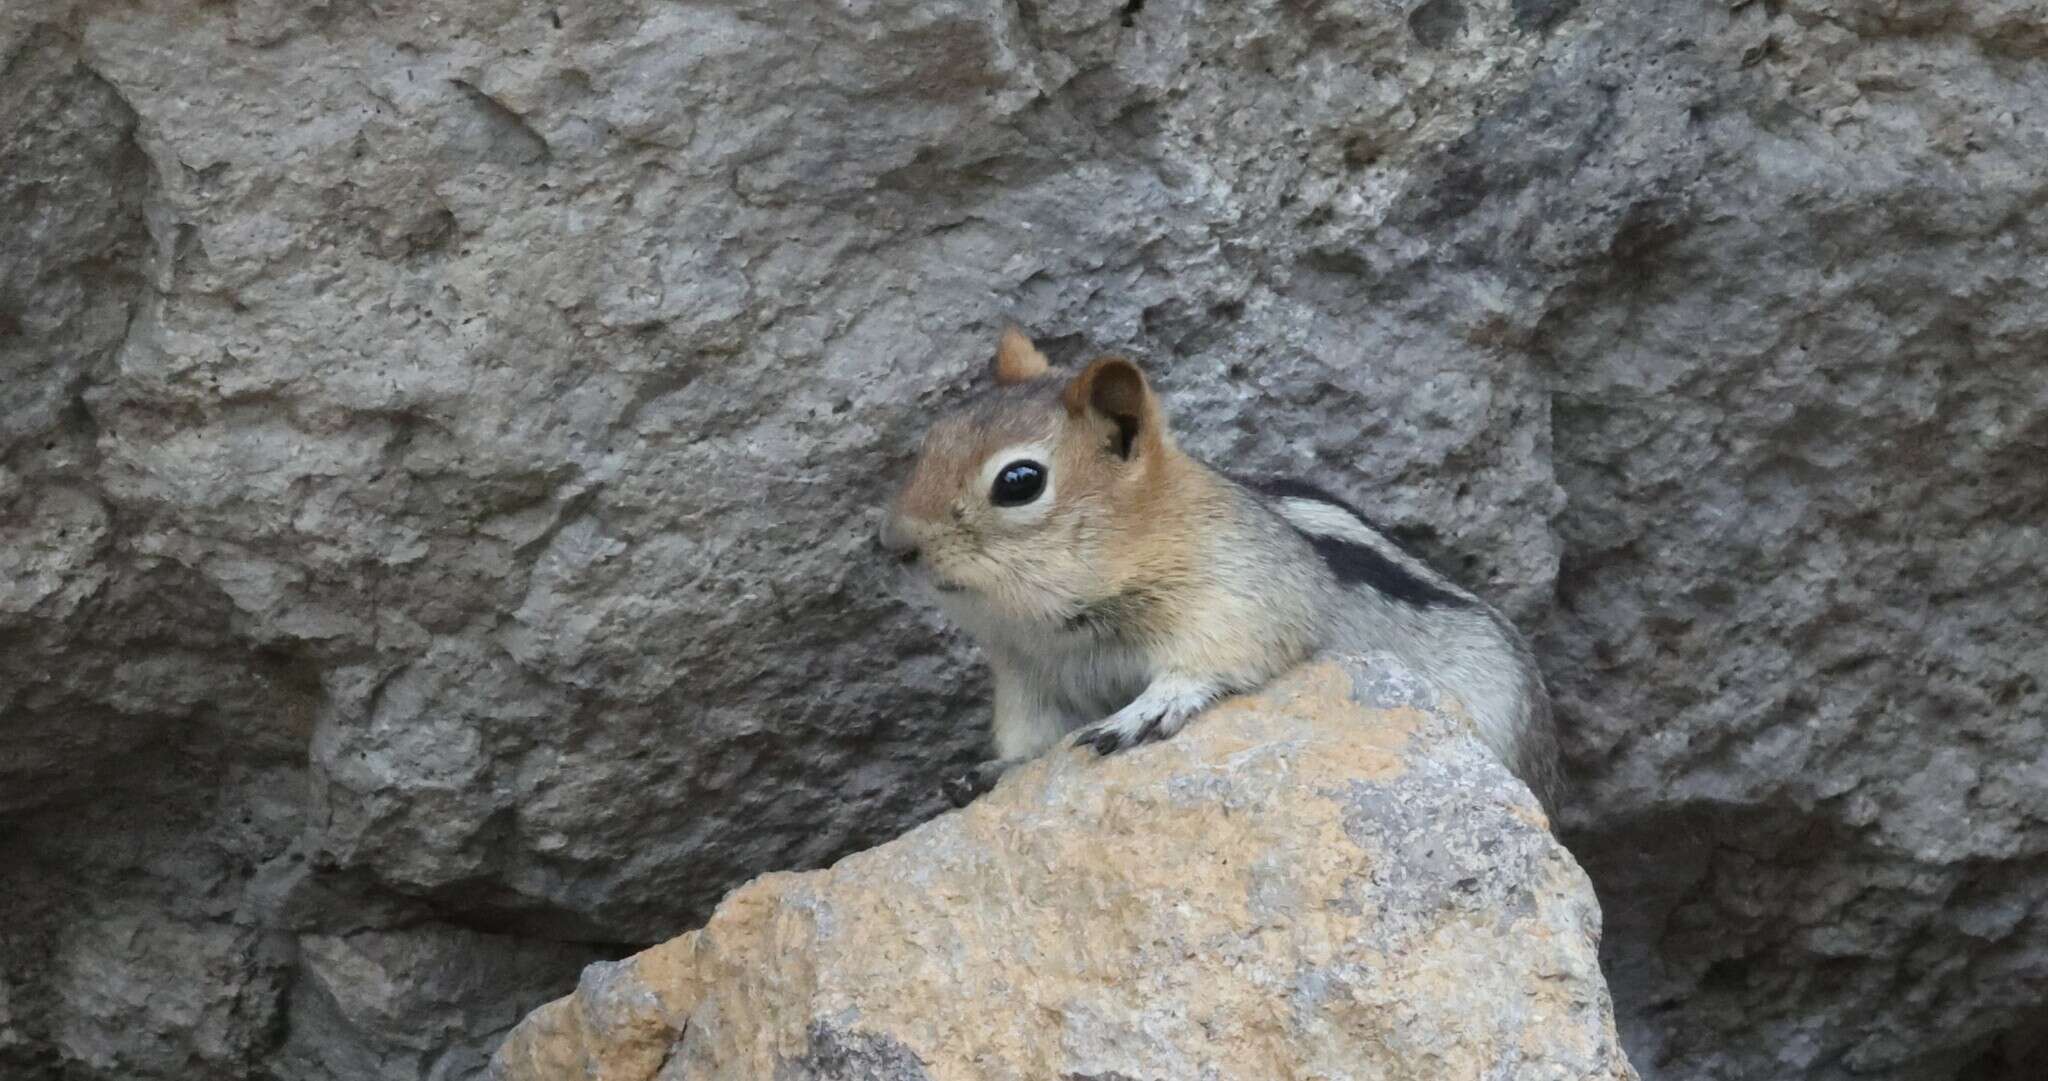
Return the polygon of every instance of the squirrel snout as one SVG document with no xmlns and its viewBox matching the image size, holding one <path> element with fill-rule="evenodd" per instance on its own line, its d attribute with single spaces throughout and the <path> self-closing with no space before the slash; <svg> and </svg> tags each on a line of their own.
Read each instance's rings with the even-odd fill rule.
<svg viewBox="0 0 2048 1081">
<path fill-rule="evenodd" d="M 916 563 L 920 554 L 917 544 L 907 531 L 901 527 L 894 515 L 885 519 L 877 537 L 878 546 L 898 562 L 906 566 Z"/>
</svg>

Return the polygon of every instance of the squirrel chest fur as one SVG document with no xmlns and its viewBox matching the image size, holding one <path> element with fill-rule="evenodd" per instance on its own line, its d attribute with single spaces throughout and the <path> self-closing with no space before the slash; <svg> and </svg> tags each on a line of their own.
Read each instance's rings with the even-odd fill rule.
<svg viewBox="0 0 2048 1081">
<path fill-rule="evenodd" d="M 1546 803 L 1552 794 L 1555 752 L 1548 697 L 1528 646 L 1502 614 L 1398 546 L 1349 504 L 1299 481 L 1232 479 L 1177 449 L 1157 397 L 1131 361 L 1108 356 L 1062 378 L 1020 331 L 1004 334 L 993 367 L 994 385 L 981 399 L 932 425 L 910 478 L 883 520 L 881 544 L 933 591 L 940 606 L 984 647 L 993 673 L 995 757 L 947 787 L 957 803 L 989 787 L 1007 768 L 1067 738 L 1104 754 L 1174 734 L 1204 707 L 1224 695 L 1256 688 L 1320 650 L 1388 651 L 1465 705 L 1483 741 Z"/>
</svg>

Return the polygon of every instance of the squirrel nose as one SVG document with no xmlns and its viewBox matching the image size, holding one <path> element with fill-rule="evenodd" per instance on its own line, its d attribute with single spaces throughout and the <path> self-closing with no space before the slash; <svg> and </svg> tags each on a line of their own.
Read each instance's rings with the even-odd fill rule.
<svg viewBox="0 0 2048 1081">
<path fill-rule="evenodd" d="M 919 557 L 919 551 L 915 542 L 894 516 L 886 518 L 877 537 L 878 545 L 900 563 L 907 566 L 916 563 Z"/>
</svg>

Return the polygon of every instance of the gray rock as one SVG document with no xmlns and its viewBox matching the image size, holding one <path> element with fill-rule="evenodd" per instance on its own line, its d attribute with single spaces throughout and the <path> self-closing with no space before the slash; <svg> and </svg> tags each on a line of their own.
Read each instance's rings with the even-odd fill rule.
<svg viewBox="0 0 2048 1081">
<path fill-rule="evenodd" d="M 290 1029 L 279 1057 L 279 1070 L 284 1076 L 318 1078 L 387 1078 L 428 1081 L 476 1076 L 485 1070 L 491 1053 L 523 1012 L 532 990 L 591 960 L 593 952 L 573 945 L 512 939 L 443 927 L 336 935 L 309 934 L 299 938 L 300 986 L 294 989 Z"/>
<path fill-rule="evenodd" d="M 766 875 L 731 893 L 703 928 L 586 975 L 576 992 L 529 1014 L 494 1055 L 492 1081 L 936 1081 L 1177 1078 L 1237 1081 L 1318 1075 L 1428 1081 L 1449 1077 L 1632 1081 L 1597 962 L 1600 917 L 1588 880 L 1550 834 L 1536 800 L 1485 750 L 1468 722 L 1444 709 L 1372 705 L 1368 684 L 1416 681 L 1375 661 L 1348 657 L 1320 661 L 1211 712 L 1178 738 L 1106 758 L 1066 748 L 1013 770 L 973 805 L 814 873 Z"/>
<path fill-rule="evenodd" d="M 65 1007 L 54 1034 L 60 1056 L 93 1073 L 108 1076 L 179 1076 L 196 1067 L 253 1063 L 264 1048 L 281 1007 L 284 961 L 278 940 L 255 930 L 216 922 L 192 923 L 141 910 L 83 913 L 69 921 L 49 977 Z"/>
<path fill-rule="evenodd" d="M 0 9 L 0 858 L 0 1073 L 159 1078 L 367 1062 L 464 1071 L 312 994 L 315 942 L 400 933 L 448 956 L 482 933 L 524 958 L 446 1006 L 448 1047 L 479 1046 L 500 1004 L 530 1005 L 568 987 L 580 962 L 670 937 L 759 870 L 818 866 L 936 814 L 936 782 L 979 758 L 985 686 L 967 644 L 896 598 L 868 553 L 871 518 L 929 413 L 965 391 L 1004 319 L 1022 321 L 1059 362 L 1117 349 L 1147 362 L 1196 453 L 1245 468 L 1299 474 L 1351 495 L 1534 631 L 1561 705 L 1575 785 L 1562 824 L 1608 906 L 1607 960 L 1624 1036 L 1647 1077 L 1944 1078 L 2040 1074 L 2039 1011 L 2048 998 L 2048 570 L 2047 306 L 2048 38 L 2028 1 L 1678 3 L 1101 2 L 789 4 L 100 4 L 18 0 Z"/>
</svg>

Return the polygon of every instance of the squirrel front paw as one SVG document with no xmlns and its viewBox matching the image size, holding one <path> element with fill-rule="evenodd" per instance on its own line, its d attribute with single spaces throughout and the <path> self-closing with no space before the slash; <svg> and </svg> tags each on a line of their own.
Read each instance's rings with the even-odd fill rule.
<svg viewBox="0 0 2048 1081">
<path fill-rule="evenodd" d="M 1092 746 L 1098 755 L 1107 755 L 1151 740 L 1168 738 L 1184 726 L 1188 715 L 1170 709 L 1141 715 L 1127 716 L 1128 711 L 1122 711 L 1107 719 L 1079 730 L 1071 739 L 1070 745 L 1074 747 Z"/>
<path fill-rule="evenodd" d="M 955 808 L 964 807 L 982 794 L 992 789 L 1000 778 L 1015 763 L 1002 759 L 990 759 L 976 765 L 963 774 L 945 781 L 941 786 L 942 793 Z"/>
<path fill-rule="evenodd" d="M 1070 741 L 1071 747 L 1092 746 L 1098 754 L 1105 755 L 1152 740 L 1166 739 L 1174 735 L 1197 713 L 1216 697 L 1216 690 L 1208 684 L 1174 679 L 1164 679 L 1155 682 L 1134 701 L 1104 720 L 1079 730 Z"/>
</svg>

